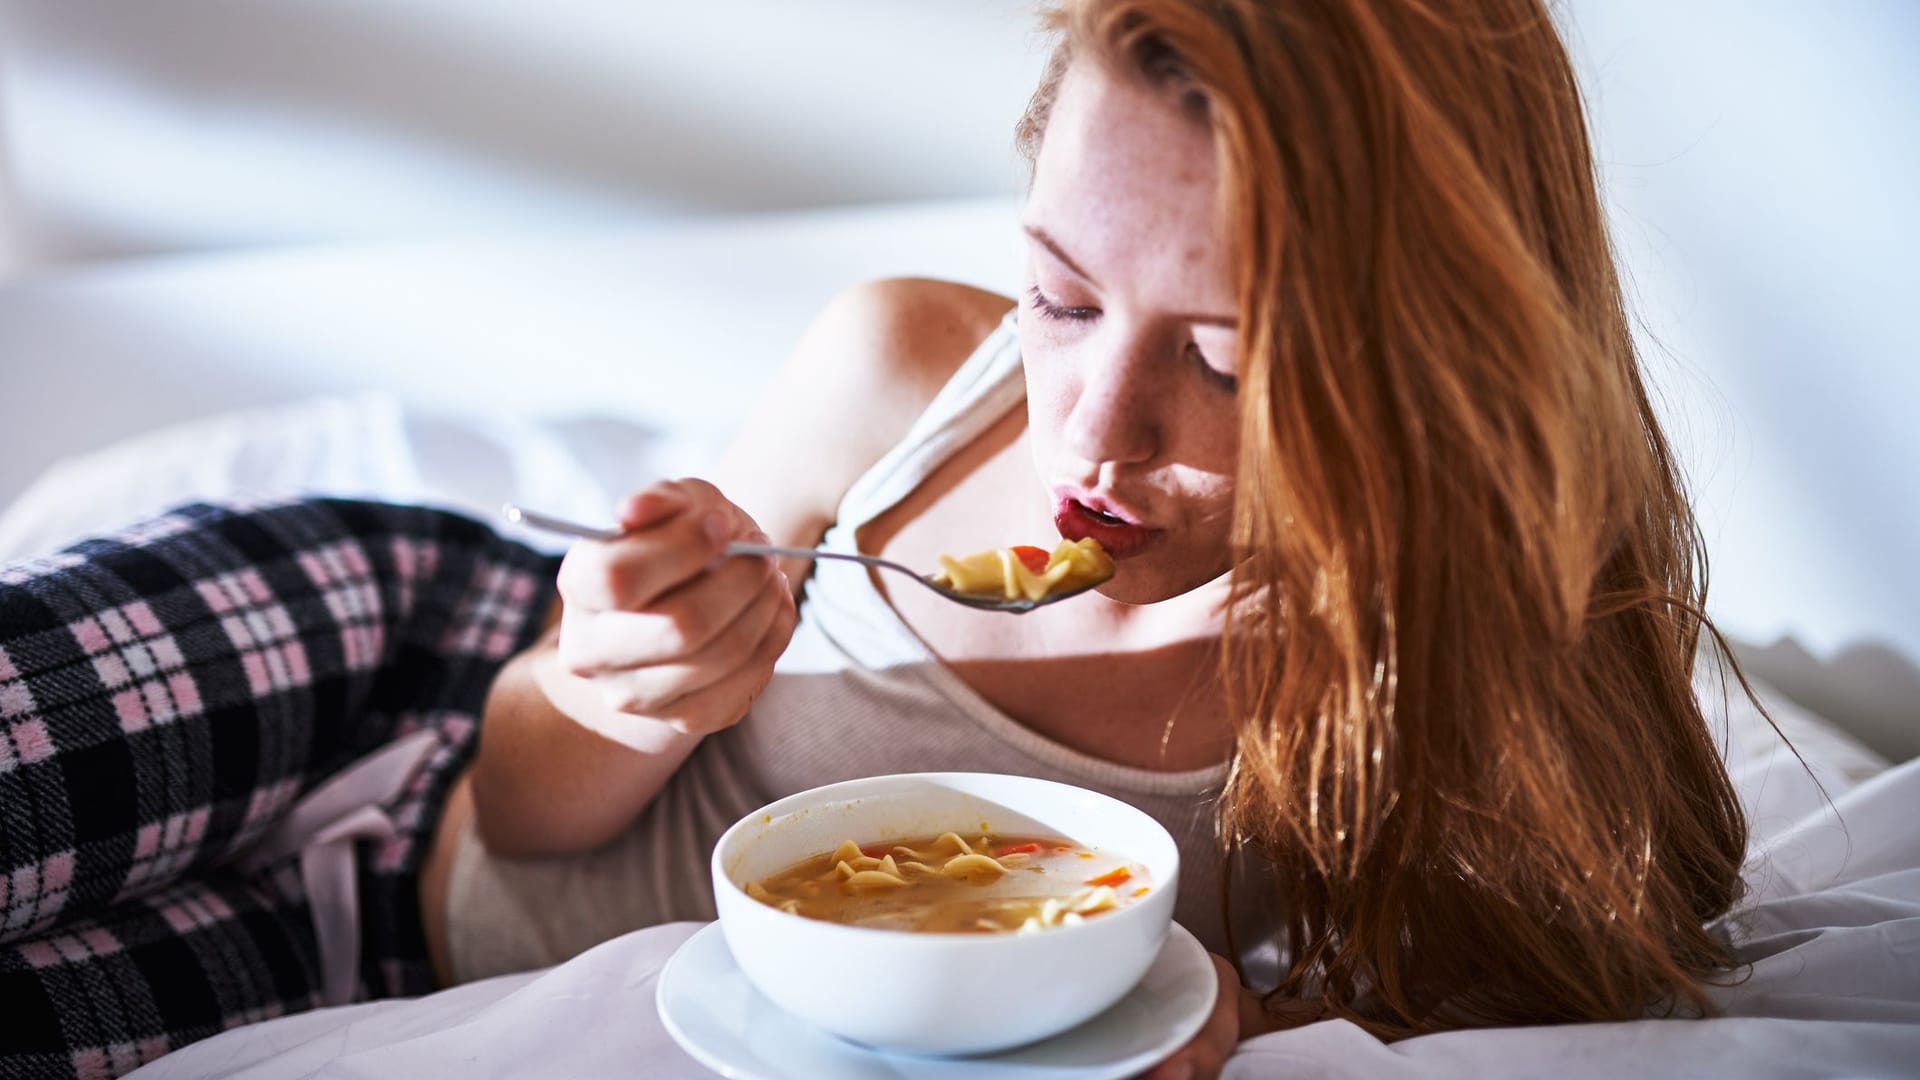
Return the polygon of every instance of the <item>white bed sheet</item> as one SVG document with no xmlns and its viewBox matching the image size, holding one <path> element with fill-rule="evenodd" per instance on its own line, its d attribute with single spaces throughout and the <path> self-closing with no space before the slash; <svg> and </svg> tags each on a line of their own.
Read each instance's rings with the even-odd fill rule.
<svg viewBox="0 0 1920 1080">
<path fill-rule="evenodd" d="M 1896 1077 L 1920 1072 L 1920 834 L 1911 824 L 1920 802 L 1920 760 L 1884 771 L 1809 815 L 1759 832 L 1749 872 L 1751 898 L 1726 925 L 1752 972 L 1741 983 L 1713 992 L 1726 1015 L 1703 1021 L 1664 1020 L 1454 1032 L 1384 1045 L 1346 1022 L 1327 1022 L 1246 1041 L 1227 1066 L 1227 1080 L 1273 1077 L 1427 1077 L 1552 1076 L 1560 1080 L 1627 1076 Z M 662 965 L 699 924 L 679 923 L 634 932 L 544 972 L 499 977 L 420 998 L 323 1010 L 236 1029 L 153 1062 L 133 1075 L 146 1080 L 173 1078 L 405 1077 L 459 1075 L 468 1080 L 529 1076 L 703 1078 L 714 1075 L 679 1051 L 658 1020 L 653 995 Z M 1783 773 L 1771 782 L 1799 783 Z"/>
</svg>

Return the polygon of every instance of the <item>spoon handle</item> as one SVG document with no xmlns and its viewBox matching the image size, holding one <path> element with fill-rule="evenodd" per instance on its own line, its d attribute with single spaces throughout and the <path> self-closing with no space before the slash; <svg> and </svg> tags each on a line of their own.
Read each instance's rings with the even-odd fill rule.
<svg viewBox="0 0 1920 1080">
<path fill-rule="evenodd" d="M 599 541 L 610 541 L 618 539 L 625 534 L 618 530 L 594 528 L 520 507 L 509 503 L 502 506 L 503 515 L 511 522 L 525 524 L 545 531 Z"/>
<path fill-rule="evenodd" d="M 892 569 L 919 578 L 919 574 L 910 568 L 878 557 L 805 548 L 743 542 L 734 542 L 727 545 L 726 554 L 730 556 L 755 555 L 780 556 L 808 559 L 836 559 Z M 520 523 L 551 532 L 599 541 L 614 541 L 626 534 L 618 530 L 596 528 L 506 503 L 502 512 L 509 521 Z"/>
<path fill-rule="evenodd" d="M 879 557 L 849 553 L 829 551 L 815 548 L 793 547 L 743 542 L 728 543 L 726 553 L 731 556 L 742 555 L 757 555 L 780 556 L 807 559 L 834 559 L 895 570 L 919 578 L 920 574 L 910 568 Z"/>
</svg>

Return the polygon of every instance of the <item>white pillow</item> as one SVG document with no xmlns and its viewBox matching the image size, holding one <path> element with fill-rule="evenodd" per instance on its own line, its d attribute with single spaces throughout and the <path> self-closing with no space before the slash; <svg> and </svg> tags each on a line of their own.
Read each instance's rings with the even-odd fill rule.
<svg viewBox="0 0 1920 1080">
<path fill-rule="evenodd" d="M 618 496 L 663 474 L 697 471 L 693 463 L 713 453 L 707 440 L 666 436 L 623 421 L 603 420 L 539 423 L 505 414 L 459 414 L 408 409 L 388 394 L 361 394 L 225 413 L 168 427 L 58 461 L 0 514 L 0 564 L 47 553 L 83 537 L 108 532 L 187 501 L 264 498 L 316 494 L 424 504 L 468 513 L 543 550 L 564 550 L 566 540 L 514 527 L 499 517 L 506 500 L 586 522 L 607 522 Z"/>
</svg>

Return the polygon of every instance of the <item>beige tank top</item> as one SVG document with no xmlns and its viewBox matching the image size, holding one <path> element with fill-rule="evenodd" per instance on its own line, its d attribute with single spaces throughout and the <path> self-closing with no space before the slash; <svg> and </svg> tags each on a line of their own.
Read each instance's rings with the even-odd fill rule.
<svg viewBox="0 0 1920 1080">
<path fill-rule="evenodd" d="M 1227 954 L 1213 813 L 1225 766 L 1185 772 L 1148 771 L 1098 759 L 1041 736 L 1000 712 L 941 662 L 893 609 L 858 564 L 822 561 L 804 588 L 796 630 L 767 687 L 742 723 L 704 740 L 623 836 L 588 854 L 513 861 L 488 854 L 468 829 L 458 846 L 449 889 L 448 931 L 453 972 L 459 982 L 555 964 L 621 933 L 662 922 L 716 917 L 707 868 L 712 847 L 726 827 L 767 802 L 819 785 L 868 775 L 923 771 L 979 771 L 1024 774 L 1100 790 L 1149 812 L 1169 830 L 1181 849 L 1183 865 L 1175 917 L 1212 951 Z M 1011 314 L 965 362 L 904 439 L 848 490 L 822 546 L 852 552 L 857 529 L 913 491 L 942 462 L 1023 401 L 1025 383 Z M 1241 942 L 1259 943 L 1267 925 L 1247 909 L 1235 912 Z M 1271 957 L 1248 955 L 1256 970 L 1270 967 Z"/>
</svg>

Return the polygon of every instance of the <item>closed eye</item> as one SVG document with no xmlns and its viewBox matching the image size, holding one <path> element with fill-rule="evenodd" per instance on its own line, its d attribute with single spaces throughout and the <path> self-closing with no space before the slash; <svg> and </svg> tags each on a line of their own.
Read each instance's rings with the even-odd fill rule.
<svg viewBox="0 0 1920 1080">
<path fill-rule="evenodd" d="M 1070 307 L 1057 304 L 1040 291 L 1037 285 L 1029 287 L 1028 294 L 1032 306 L 1036 313 L 1045 318 L 1070 321 L 1088 321 L 1100 315 L 1099 308 L 1087 307 Z"/>
<path fill-rule="evenodd" d="M 1229 393 L 1237 393 L 1238 379 L 1234 374 L 1222 371 L 1210 364 L 1196 343 L 1189 342 L 1186 347 L 1186 353 L 1198 366 L 1206 378 L 1216 386 Z"/>
</svg>

